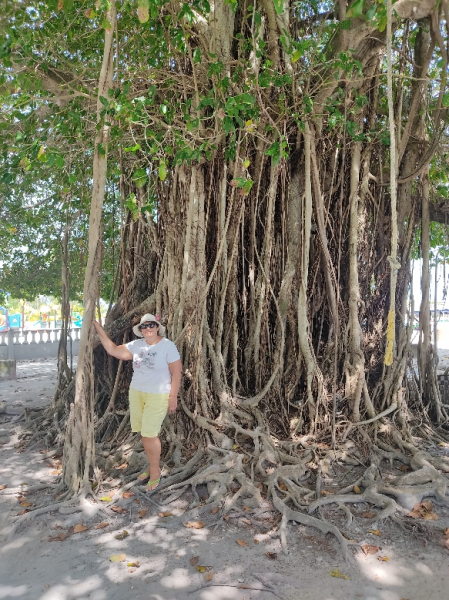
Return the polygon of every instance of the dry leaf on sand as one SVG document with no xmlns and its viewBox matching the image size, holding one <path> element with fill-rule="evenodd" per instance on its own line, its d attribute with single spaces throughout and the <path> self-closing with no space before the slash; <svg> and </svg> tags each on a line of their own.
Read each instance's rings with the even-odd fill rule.
<svg viewBox="0 0 449 600">
<path fill-rule="evenodd" d="M 74 533 L 78 533 L 83 532 L 89 529 L 88 528 L 82 524 L 77 524 L 74 528 Z"/>
<path fill-rule="evenodd" d="M 118 470 L 122 470 L 127 468 L 128 466 L 127 462 L 122 464 L 118 466 L 115 466 L 114 469 Z"/>
<path fill-rule="evenodd" d="M 133 561 L 135 562 L 131 562 L 127 563 L 127 566 L 130 567 L 135 568 L 139 568 L 140 566 L 140 562 L 138 561 Z"/>
<path fill-rule="evenodd" d="M 134 567 L 130 568 L 128 568 L 128 572 L 131 573 L 135 572 L 137 569 Z"/>
<path fill-rule="evenodd" d="M 146 509 L 142 509 L 139 513 L 139 518 L 144 518 L 147 512 L 147 510 Z"/>
<path fill-rule="evenodd" d="M 237 539 L 236 541 L 238 545 L 242 547 L 247 546 L 247 542 L 241 539 Z"/>
<path fill-rule="evenodd" d="M 206 573 L 205 577 L 205 581 L 211 581 L 212 579 L 212 574 L 210 573 Z"/>
<path fill-rule="evenodd" d="M 124 562 L 126 559 L 126 555 L 124 554 L 116 554 L 118 555 L 113 555 L 109 557 L 109 561 L 112 562 Z"/>
<path fill-rule="evenodd" d="M 387 562 L 389 561 L 389 557 L 385 556 L 380 556 L 376 558 L 380 561 Z"/>
<path fill-rule="evenodd" d="M 172 516 L 172 512 L 171 511 L 167 511 L 165 512 L 161 512 L 159 513 L 159 517 L 168 517 Z"/>
<path fill-rule="evenodd" d="M 369 511 L 365 511 L 360 514 L 360 516 L 363 518 L 367 518 L 369 519 L 374 518 L 377 516 L 375 512 Z"/>
<path fill-rule="evenodd" d="M 124 493 L 123 491 L 122 497 L 126 499 L 130 498 L 134 496 L 134 493 L 129 491 L 125 491 Z"/>
<path fill-rule="evenodd" d="M 21 502 L 20 501 L 20 506 L 25 507 L 29 507 L 33 506 L 33 504 L 29 502 L 25 501 Z"/>
<path fill-rule="evenodd" d="M 380 530 L 376 529 L 376 530 L 369 529 L 371 530 L 367 530 L 369 531 L 367 532 L 377 536 L 381 536 L 381 534 Z"/>
<path fill-rule="evenodd" d="M 219 509 L 219 507 L 217 506 L 213 508 L 212 508 L 210 512 L 210 514 L 214 515 L 218 513 Z"/>
<path fill-rule="evenodd" d="M 110 524 L 107 522 L 103 522 L 98 524 L 95 526 L 95 529 L 101 529 L 106 527 Z"/>
<path fill-rule="evenodd" d="M 272 560 L 276 560 L 278 556 L 277 553 L 270 552 L 266 552 L 265 554 L 268 558 Z"/>
<path fill-rule="evenodd" d="M 127 512 L 123 507 L 119 506 L 112 506 L 111 509 L 112 510 L 117 513 L 122 514 Z"/>
<path fill-rule="evenodd" d="M 69 537 L 70 533 L 66 532 L 61 532 L 55 536 L 49 537 L 45 540 L 50 542 L 57 541 L 63 541 Z"/>
<path fill-rule="evenodd" d="M 381 547 L 376 546 L 368 544 L 364 545 L 362 545 L 361 548 L 365 555 L 376 554 L 380 549 L 381 551 Z"/>
<path fill-rule="evenodd" d="M 123 532 L 116 535 L 115 538 L 115 539 L 119 540 L 123 540 L 124 539 L 129 535 L 128 531 L 124 530 Z"/>
<path fill-rule="evenodd" d="M 356 494 L 360 494 L 362 493 L 360 487 L 356 485 L 354 485 L 353 489 Z"/>
<path fill-rule="evenodd" d="M 350 577 L 340 572 L 338 568 L 337 568 L 330 572 L 330 574 L 331 576 L 337 578 L 345 579 L 346 580 L 350 580 Z"/>
<path fill-rule="evenodd" d="M 197 564 L 199 560 L 199 558 L 197 555 L 196 557 L 192 557 L 190 560 L 190 564 L 195 567 Z"/>
<path fill-rule="evenodd" d="M 416 519 L 434 520 L 438 520 L 438 515 L 433 512 L 433 507 L 431 501 L 427 501 L 420 503 L 416 504 L 411 512 L 407 514 L 407 516 Z"/>
<path fill-rule="evenodd" d="M 17 512 L 17 516 L 21 516 L 31 511 L 28 509 L 25 509 L 21 510 L 18 514 Z"/>
<path fill-rule="evenodd" d="M 0 486 L 0 490 L 3 490 L 7 488 L 7 485 L 5 484 L 1 485 Z"/>
<path fill-rule="evenodd" d="M 188 528 L 199 529 L 200 529 L 204 528 L 205 524 L 204 522 L 200 521 L 188 521 L 184 523 L 184 526 Z"/>
</svg>

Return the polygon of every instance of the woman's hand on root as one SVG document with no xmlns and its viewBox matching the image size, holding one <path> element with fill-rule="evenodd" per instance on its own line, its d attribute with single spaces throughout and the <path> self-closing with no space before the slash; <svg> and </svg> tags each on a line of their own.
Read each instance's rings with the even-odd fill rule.
<svg viewBox="0 0 449 600">
<path fill-rule="evenodd" d="M 103 329 L 99 323 L 95 320 L 93 320 L 92 324 L 97 333 L 98 333 Z"/>
<path fill-rule="evenodd" d="M 169 397 L 169 413 L 171 414 L 175 412 L 177 408 L 177 398 L 175 398 Z"/>
</svg>

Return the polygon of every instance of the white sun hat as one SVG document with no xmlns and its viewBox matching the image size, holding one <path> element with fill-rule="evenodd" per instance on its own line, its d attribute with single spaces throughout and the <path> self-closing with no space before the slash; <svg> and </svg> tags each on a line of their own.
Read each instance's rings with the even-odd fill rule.
<svg viewBox="0 0 449 600">
<path fill-rule="evenodd" d="M 143 337 L 143 335 L 139 329 L 140 325 L 147 322 L 154 322 L 158 324 L 158 334 L 161 336 L 165 336 L 165 327 L 160 323 L 159 319 L 159 315 L 154 316 L 154 315 L 147 313 L 141 317 L 139 324 L 134 326 L 133 329 L 134 334 L 138 337 Z"/>
</svg>

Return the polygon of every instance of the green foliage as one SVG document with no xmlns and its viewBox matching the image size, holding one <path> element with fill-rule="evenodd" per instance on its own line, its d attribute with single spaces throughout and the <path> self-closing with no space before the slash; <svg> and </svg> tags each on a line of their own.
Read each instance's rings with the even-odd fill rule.
<svg viewBox="0 0 449 600">
<path fill-rule="evenodd" d="M 319 118 L 332 146 L 343 131 L 349 147 L 355 140 L 378 144 L 387 154 L 389 145 L 385 83 L 381 76 L 381 103 L 372 130 L 357 117 L 370 100 L 349 82 L 363 79 L 364 60 L 353 51 L 334 51 L 342 29 L 350 32 L 363 21 L 363 27 L 384 30 L 386 22 L 385 0 L 356 0 L 349 5 L 345 20 L 316 18 L 333 10 L 333 3 L 296 1 L 290 30 L 279 33 L 279 52 L 289 60 L 289 68 L 281 61 L 276 65 L 269 43 L 263 6 L 228 1 L 237 18 L 229 61 L 205 41 L 202 29 L 211 23 L 211 8 L 208 0 L 190 0 L 179 3 L 177 13 L 167 0 L 128 0 L 118 4 L 118 63 L 114 68 L 114 85 L 107 97 L 100 98 L 100 123 L 96 122 L 96 84 L 100 70 L 107 0 L 92 5 L 82 0 L 67 0 L 59 11 L 57 0 L 38 0 L 32 5 L 7 2 L 0 35 L 0 98 L 0 251 L 4 266 L 0 287 L 6 285 L 15 290 L 23 286 L 24 296 L 31 297 L 40 285 L 56 296 L 60 278 L 60 242 L 67 214 L 71 225 L 70 258 L 73 294 L 80 295 L 86 256 L 86 238 L 91 192 L 94 133 L 105 123 L 111 124 L 105 214 L 102 287 L 110 286 L 117 261 L 116 247 L 122 215 L 118 191 L 120 177 L 127 185 L 123 207 L 135 219 L 157 217 L 158 195 L 168 188 L 175 166 L 210 161 L 222 145 L 226 160 L 244 160 L 245 173 L 233 180 L 243 195 L 255 194 L 256 165 L 250 150 L 263 142 L 267 158 L 276 167 L 289 159 L 306 121 Z M 436 195 L 448 197 L 447 160 L 433 160 L 432 181 Z M 410 99 L 413 65 L 406 64 L 404 75 L 395 79 L 395 86 L 401 81 L 404 104 Z M 335 88 L 323 107 L 315 103 L 325 80 L 334 78 Z M 435 81 L 442 80 L 442 56 L 431 65 Z M 274 0 L 276 14 L 284 12 L 284 1 Z M 402 31 L 399 24 L 395 34 L 398 44 Z M 409 44 L 417 33 L 412 25 Z M 449 105 L 447 93 L 443 97 L 443 106 Z M 106 153 L 106 146 L 100 144 L 98 151 Z"/>
</svg>

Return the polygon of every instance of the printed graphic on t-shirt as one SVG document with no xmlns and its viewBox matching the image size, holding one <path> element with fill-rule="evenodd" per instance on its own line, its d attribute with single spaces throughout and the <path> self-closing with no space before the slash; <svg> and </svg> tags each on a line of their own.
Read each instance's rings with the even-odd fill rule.
<svg viewBox="0 0 449 600">
<path fill-rule="evenodd" d="M 134 355 L 133 364 L 134 369 L 138 369 L 142 367 L 145 367 L 151 370 L 154 369 L 155 363 L 155 358 L 157 354 L 156 352 L 146 348 L 142 348 L 138 354 Z"/>
</svg>

